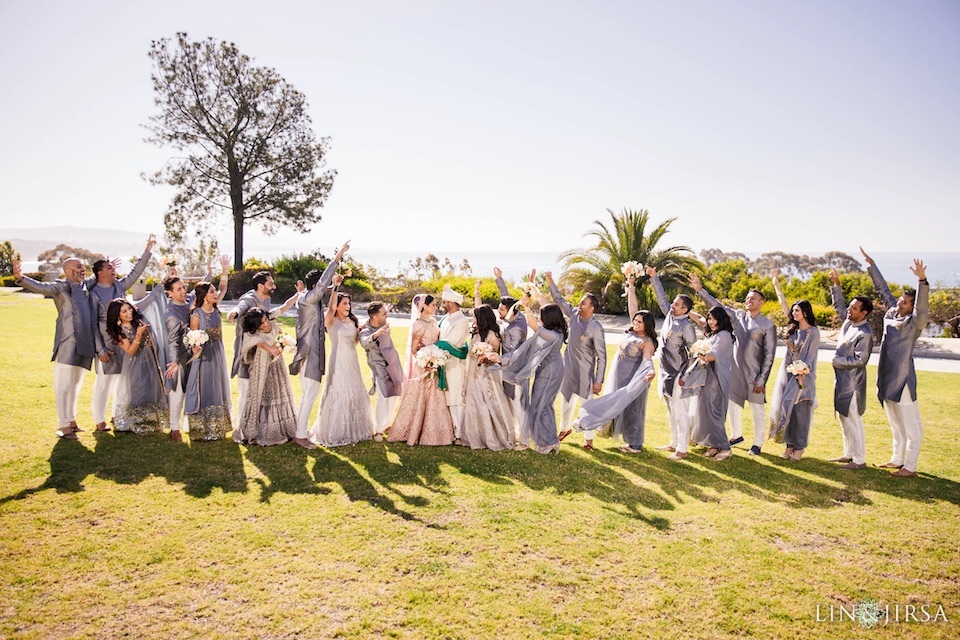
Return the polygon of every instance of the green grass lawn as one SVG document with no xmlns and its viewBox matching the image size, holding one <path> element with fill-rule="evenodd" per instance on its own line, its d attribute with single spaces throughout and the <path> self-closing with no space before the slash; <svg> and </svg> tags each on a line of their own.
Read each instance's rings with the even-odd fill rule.
<svg viewBox="0 0 960 640">
<path fill-rule="evenodd" d="M 78 418 L 87 430 L 77 442 L 56 439 L 50 355 L 56 313 L 52 301 L 0 291 L 0 636 L 31 638 L 372 638 L 724 638 L 960 637 L 960 393 L 960 375 L 919 373 L 919 400 L 925 428 L 918 479 L 896 479 L 877 469 L 845 473 L 825 460 L 841 453 L 839 425 L 832 412 L 832 372 L 820 364 L 818 407 L 809 450 L 799 464 L 779 459 L 780 445 L 768 444 L 763 457 L 749 457 L 741 444 L 730 461 L 714 464 L 695 454 L 678 464 L 652 448 L 669 440 L 664 405 L 651 397 L 647 422 L 647 451 L 634 457 L 618 453 L 612 443 L 599 438 L 594 452 L 585 452 L 574 435 L 556 456 L 372 443 L 309 452 L 293 445 L 251 449 L 230 442 L 177 444 L 162 435 L 93 434 L 89 411 L 93 374 L 85 379 Z M 849 620 L 825 622 L 830 612 L 870 598 L 893 607 L 942 605 L 948 623 L 895 622 L 868 630 Z M 880 404 L 872 400 L 866 414 L 868 463 L 888 460 L 891 437 Z M 405 344 L 405 330 L 394 329 L 397 344 Z"/>
</svg>

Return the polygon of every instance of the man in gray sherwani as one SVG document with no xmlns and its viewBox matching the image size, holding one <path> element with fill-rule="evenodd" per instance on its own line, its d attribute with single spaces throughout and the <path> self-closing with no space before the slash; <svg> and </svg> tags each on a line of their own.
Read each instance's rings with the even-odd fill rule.
<svg viewBox="0 0 960 640">
<path fill-rule="evenodd" d="M 91 368 L 94 358 L 102 354 L 103 344 L 99 329 L 99 306 L 88 290 L 84 281 L 85 270 L 79 258 L 71 257 L 63 261 L 62 266 L 65 278 L 50 282 L 39 282 L 22 274 L 20 260 L 13 260 L 13 274 L 16 282 L 25 289 L 53 299 L 58 311 L 52 358 L 54 365 L 54 389 L 58 423 L 57 435 L 66 439 L 77 439 L 76 432 L 81 431 L 76 421 L 79 393 L 86 370 Z"/>
<path fill-rule="evenodd" d="M 258 271 L 252 279 L 253 289 L 245 293 L 240 297 L 236 306 L 228 315 L 228 321 L 236 321 L 236 333 L 234 349 L 234 358 L 231 371 L 231 377 L 238 376 L 238 389 L 239 393 L 238 410 L 238 415 L 242 415 L 249 381 L 249 368 L 242 360 L 241 346 L 243 334 L 242 321 L 246 313 L 255 308 L 262 310 L 272 322 L 293 306 L 300 294 L 295 292 L 281 307 L 271 308 L 271 297 L 276 288 L 272 274 L 267 271 Z"/>
<path fill-rule="evenodd" d="M 403 372 L 400 357 L 393 343 L 387 318 L 387 311 L 383 303 L 375 301 L 370 303 L 367 309 L 369 321 L 359 332 L 359 342 L 366 352 L 367 362 L 372 374 L 373 384 L 370 390 L 370 395 L 375 395 L 377 400 L 376 405 L 374 441 L 383 441 L 383 433 L 389 425 L 394 413 L 397 402 L 402 394 Z"/>
<path fill-rule="evenodd" d="M 501 350 L 503 355 L 510 355 L 527 340 L 528 327 L 525 315 L 515 311 L 514 307 L 518 301 L 510 295 L 499 267 L 494 267 L 493 271 L 500 298 L 497 313 L 500 319 L 505 325 L 502 330 Z M 529 401 L 529 380 L 517 385 L 503 381 L 504 391 L 511 405 L 516 423 L 515 427 L 516 437 L 520 439 L 520 429 L 524 423 L 526 408 Z M 475 308 L 482 304 L 479 287 L 481 281 L 478 280 L 475 292 Z"/>
<path fill-rule="evenodd" d="M 878 396 L 885 409 L 893 434 L 891 459 L 879 467 L 898 469 L 892 475 L 915 478 L 923 432 L 917 401 L 917 381 L 913 358 L 913 351 L 917 340 L 928 323 L 929 313 L 929 284 L 926 278 L 925 264 L 916 258 L 911 270 L 918 279 L 917 290 L 905 289 L 899 299 L 895 299 L 874 261 L 861 247 L 861 251 L 868 265 L 868 272 L 881 298 L 888 309 L 884 317 L 883 332 L 878 365 Z"/>
<path fill-rule="evenodd" d="M 146 267 L 157 239 L 150 233 L 144 252 L 132 270 L 123 279 L 117 279 L 115 262 L 103 259 L 93 262 L 93 277 L 86 279 L 86 286 L 101 307 L 103 320 L 99 328 L 105 349 L 103 354 L 95 361 L 96 377 L 93 389 L 92 406 L 93 417 L 97 431 L 109 431 L 106 421 L 106 410 L 110 395 L 114 392 L 122 368 L 123 358 L 123 350 L 113 344 L 106 332 L 106 311 L 111 301 L 117 298 L 122 298 L 142 274 Z"/>
<path fill-rule="evenodd" d="M 691 429 L 689 410 L 690 399 L 682 397 L 682 387 L 676 382 L 686 368 L 689 360 L 689 348 L 696 340 L 696 331 L 688 316 L 693 304 L 692 298 L 684 294 L 677 295 L 671 304 L 669 303 L 662 283 L 655 268 L 647 265 L 646 272 L 650 279 L 659 306 L 665 317 L 660 333 L 661 342 L 660 355 L 660 392 L 666 404 L 671 436 L 669 445 L 659 448 L 673 452 L 669 459 L 678 460 L 686 457 Z"/>
<path fill-rule="evenodd" d="M 582 402 L 601 392 L 606 368 L 606 348 L 603 327 L 595 316 L 595 312 L 599 305 L 597 297 L 591 293 L 584 294 L 575 310 L 564 298 L 553 280 L 551 272 L 544 272 L 554 304 L 558 305 L 570 323 L 569 337 L 564 356 L 564 375 L 560 390 L 561 396 L 561 414 L 559 440 L 566 438 L 572 431 L 572 420 L 577 397 Z M 592 450 L 594 430 L 584 430 L 584 449 Z"/>
<path fill-rule="evenodd" d="M 865 431 L 862 416 L 866 408 L 866 367 L 872 350 L 873 340 L 872 330 L 867 320 L 874 307 L 872 301 L 864 296 L 857 296 L 846 306 L 838 274 L 834 268 L 829 273 L 833 284 L 831 291 L 833 305 L 842 322 L 833 364 L 835 375 L 834 406 L 841 423 L 843 443 L 843 455 L 830 461 L 842 463 L 841 469 L 856 470 L 865 468 Z"/>
<path fill-rule="evenodd" d="M 736 339 L 735 362 L 738 370 L 731 378 L 728 412 L 731 430 L 730 445 L 743 442 L 742 418 L 741 413 L 745 403 L 749 405 L 753 414 L 754 438 L 749 454 L 758 455 L 767 436 L 767 428 L 765 420 L 765 386 L 771 372 L 776 348 L 776 330 L 774 324 L 760 312 L 765 298 L 759 290 L 752 289 L 745 298 L 745 311 L 724 307 L 732 322 Z M 691 285 L 709 307 L 718 306 L 719 302 L 703 288 L 698 274 L 690 274 Z"/>
<path fill-rule="evenodd" d="M 325 372 L 325 329 L 323 319 L 323 299 L 339 267 L 341 259 L 349 247 L 348 243 L 341 248 L 333 259 L 322 272 L 316 269 L 307 273 L 303 281 L 296 283 L 299 295 L 295 305 L 297 310 L 296 331 L 297 349 L 289 367 L 289 374 L 300 375 L 302 393 L 299 406 L 295 442 L 305 448 L 311 449 L 316 448 L 309 440 L 308 435 L 310 414 L 319 395 L 322 379 Z"/>
</svg>

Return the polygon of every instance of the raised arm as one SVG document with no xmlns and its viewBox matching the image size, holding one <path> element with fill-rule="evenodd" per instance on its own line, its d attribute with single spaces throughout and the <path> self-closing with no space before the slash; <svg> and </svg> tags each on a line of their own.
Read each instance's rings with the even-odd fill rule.
<svg viewBox="0 0 960 640">
<path fill-rule="evenodd" d="M 548 288 L 551 294 L 554 303 L 560 307 L 562 312 L 566 315 L 568 319 L 572 318 L 574 314 L 574 310 L 572 305 L 568 301 L 564 299 L 553 279 L 552 272 L 547 271 L 543 273 L 548 283 Z"/>
<path fill-rule="evenodd" d="M 36 293 L 49 297 L 52 297 L 62 292 L 62 283 L 54 282 L 40 282 L 22 274 L 21 262 L 18 258 L 13 261 L 13 273 L 15 282 L 27 290 Z"/>
<path fill-rule="evenodd" d="M 140 277 L 143 273 L 147 265 L 152 254 L 152 250 L 157 242 L 154 234 L 149 234 L 145 250 L 138 261 L 131 270 L 119 283 L 123 291 L 127 291 Z"/>
<path fill-rule="evenodd" d="M 716 306 L 720 306 L 726 311 L 732 322 L 737 322 L 736 314 L 734 310 L 724 305 L 721 305 L 718 300 L 711 295 L 707 290 L 703 288 L 698 274 L 692 272 L 689 277 L 689 281 L 693 289 L 701 298 L 709 308 Z"/>
<path fill-rule="evenodd" d="M 666 317 L 670 312 L 670 305 L 661 281 L 655 268 L 648 265 L 646 268 L 646 273 L 650 278 L 658 305 L 661 311 Z"/>
<path fill-rule="evenodd" d="M 847 307 L 838 275 L 836 269 L 831 269 L 829 275 L 832 282 L 831 293 L 832 304 L 842 324 L 847 318 Z"/>
<path fill-rule="evenodd" d="M 790 317 L 790 306 L 781 288 L 779 280 L 779 269 L 774 269 L 772 279 L 773 285 L 782 309 L 787 320 L 789 323 Z"/>
<path fill-rule="evenodd" d="M 502 270 L 498 267 L 494 266 L 493 271 L 496 283 L 500 296 L 509 296 L 509 292 L 505 282 L 502 277 Z"/>
<path fill-rule="evenodd" d="M 474 292 L 474 309 L 475 309 L 482 305 L 481 288 L 482 280 L 478 279 L 475 281 Z"/>
<path fill-rule="evenodd" d="M 925 266 L 921 259 L 914 259 L 914 266 L 909 269 L 918 277 L 918 284 L 913 314 L 916 320 L 916 337 L 919 337 L 929 321 L 929 284 L 926 277 Z"/>
<path fill-rule="evenodd" d="M 639 307 L 635 287 L 635 275 L 631 275 L 627 277 L 626 290 L 628 302 L 628 317 L 632 320 L 635 314 L 639 311 Z"/>
<path fill-rule="evenodd" d="M 875 288 L 884 304 L 888 308 L 896 306 L 896 299 L 892 294 L 886 281 L 878 269 L 874 260 L 865 252 L 861 245 L 860 249 L 863 256 L 868 265 L 868 271 Z"/>
<path fill-rule="evenodd" d="M 221 270 L 220 281 L 219 281 L 217 302 L 220 302 L 225 299 L 228 288 L 228 276 L 230 264 L 230 257 L 224 253 L 220 258 Z"/>
<path fill-rule="evenodd" d="M 325 312 L 324 319 L 324 325 L 329 330 L 333 325 L 339 301 L 338 288 L 344 279 L 340 274 L 336 274 L 333 278 L 334 289 L 332 293 Z"/>
</svg>

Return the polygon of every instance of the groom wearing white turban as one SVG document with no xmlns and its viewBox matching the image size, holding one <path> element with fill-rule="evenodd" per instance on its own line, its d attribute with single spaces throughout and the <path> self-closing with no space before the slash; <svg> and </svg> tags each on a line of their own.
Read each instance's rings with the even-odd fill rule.
<svg viewBox="0 0 960 640">
<path fill-rule="evenodd" d="M 440 334 L 437 346 L 451 354 L 445 365 L 447 388 L 445 392 L 446 401 L 453 421 L 456 441 L 460 441 L 463 415 L 463 397 L 466 371 L 465 360 L 468 350 L 466 345 L 471 324 L 460 308 L 463 301 L 463 295 L 453 289 L 447 284 L 441 293 L 442 307 L 445 313 L 439 324 Z"/>
</svg>

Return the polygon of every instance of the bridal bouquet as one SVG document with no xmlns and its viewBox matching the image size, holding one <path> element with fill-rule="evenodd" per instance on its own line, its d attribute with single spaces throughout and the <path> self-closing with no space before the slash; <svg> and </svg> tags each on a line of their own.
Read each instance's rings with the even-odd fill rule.
<svg viewBox="0 0 960 640">
<path fill-rule="evenodd" d="M 636 261 L 629 261 L 622 264 L 621 271 L 625 278 L 626 277 L 634 276 L 636 278 L 640 278 L 644 273 L 644 265 Z"/>
<path fill-rule="evenodd" d="M 276 338 L 277 342 L 286 353 L 290 354 L 295 353 L 297 345 L 296 341 L 294 337 L 281 331 L 278 334 Z"/>
<path fill-rule="evenodd" d="M 802 360 L 795 360 L 786 366 L 787 373 L 800 377 L 809 374 L 810 372 L 809 366 Z M 801 380 L 800 387 L 803 390 L 804 386 Z"/>
<path fill-rule="evenodd" d="M 449 357 L 449 353 L 440 348 L 435 345 L 428 345 L 418 350 L 415 356 L 417 365 L 429 373 L 432 373 L 445 364 Z"/>
<path fill-rule="evenodd" d="M 497 353 L 490 344 L 484 341 L 481 341 L 474 344 L 471 348 L 471 352 L 477 359 L 479 364 L 484 365 L 492 364 L 495 362 L 490 358 Z"/>
<path fill-rule="evenodd" d="M 162 269 L 168 269 L 171 267 L 175 267 L 179 264 L 176 258 L 172 256 L 165 256 L 159 259 L 159 263 Z"/>
<path fill-rule="evenodd" d="M 711 345 L 709 341 L 705 339 L 700 339 L 693 343 L 690 348 L 690 354 L 692 357 L 696 357 L 702 360 L 702 358 L 711 353 Z"/>
</svg>

